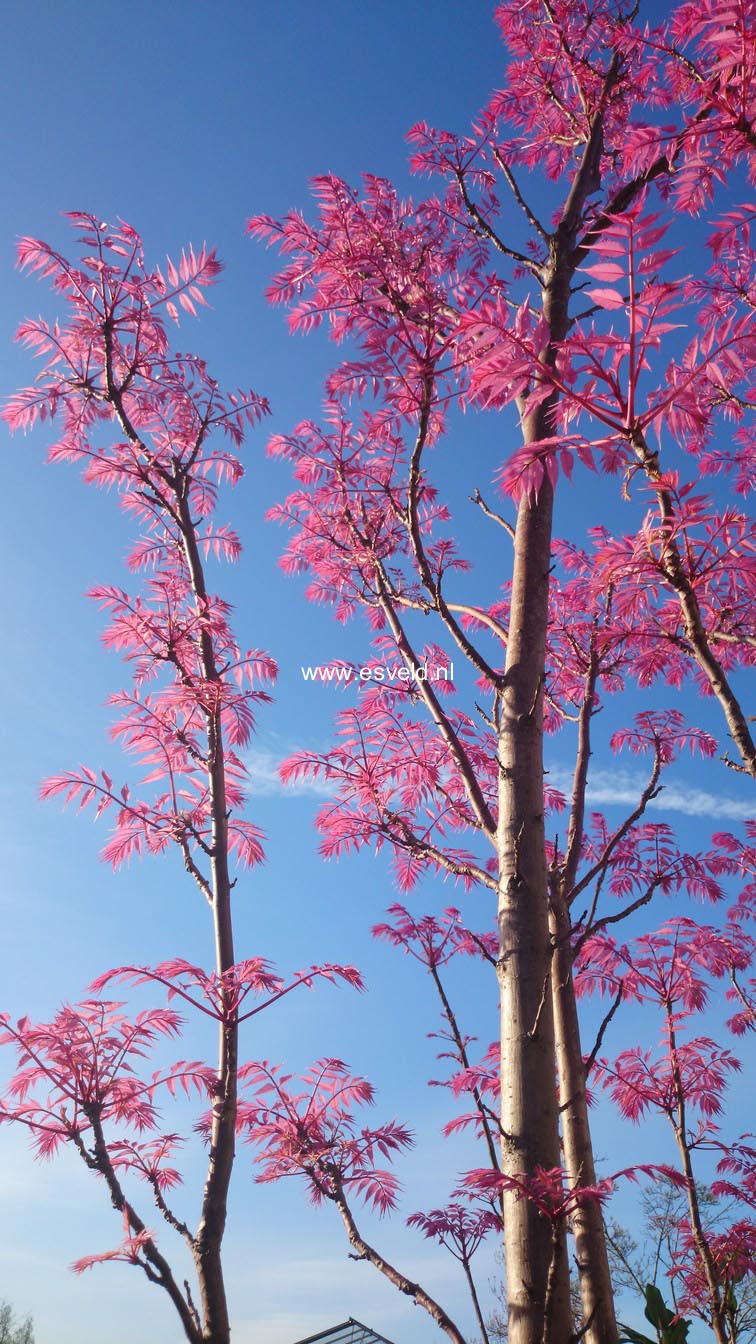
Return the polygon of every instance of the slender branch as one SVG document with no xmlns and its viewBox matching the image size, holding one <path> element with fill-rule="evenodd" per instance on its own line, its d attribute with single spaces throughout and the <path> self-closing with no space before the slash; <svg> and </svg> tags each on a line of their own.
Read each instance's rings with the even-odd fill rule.
<svg viewBox="0 0 756 1344">
<path fill-rule="evenodd" d="M 358 1258 L 367 1260 L 399 1290 L 424 1309 L 454 1344 L 467 1344 L 463 1334 L 444 1310 L 419 1284 L 410 1280 L 390 1263 L 371 1245 L 361 1235 L 347 1201 L 343 1182 L 338 1170 L 329 1171 L 332 1190 L 328 1197 L 336 1204 L 347 1232 L 348 1239 Z"/>
<path fill-rule="evenodd" d="M 618 1010 L 622 1000 L 624 991 L 624 982 L 620 980 L 615 998 L 610 1008 L 605 1015 L 600 1025 L 593 1048 L 587 1058 L 584 1067 L 585 1078 L 587 1079 L 594 1064 L 603 1041 L 607 1028 Z"/>
<path fill-rule="evenodd" d="M 717 1269 L 708 1239 L 704 1230 L 687 1132 L 685 1091 L 679 1062 L 672 1004 L 668 1000 L 665 1005 L 672 1079 L 675 1093 L 676 1116 L 670 1114 L 686 1181 L 686 1191 L 692 1235 L 707 1285 L 712 1327 L 718 1344 L 730 1344 Z"/>
<path fill-rule="evenodd" d="M 661 758 L 660 745 L 657 741 L 655 745 L 655 759 L 651 775 L 637 806 L 610 838 L 597 861 L 571 890 L 565 893 L 565 898 L 570 906 L 575 899 L 606 867 L 614 850 L 644 813 L 649 803 L 659 793 L 658 782 L 661 770 Z"/>
<path fill-rule="evenodd" d="M 421 680 L 418 684 L 418 693 L 440 733 L 459 771 L 469 800 L 481 828 L 493 843 L 496 836 L 496 824 L 477 778 L 476 772 L 471 762 L 429 682 Z M 386 590 L 382 576 L 379 576 L 378 601 L 400 652 L 407 667 L 412 668 L 418 665 L 417 658 Z"/>
<path fill-rule="evenodd" d="M 513 525 L 507 521 L 504 517 L 493 510 L 487 505 L 477 487 L 474 494 L 469 500 L 479 506 L 485 515 L 504 529 L 513 541 L 515 538 L 515 529 Z"/>
<path fill-rule="evenodd" d="M 470 196 L 466 186 L 464 171 L 460 168 L 454 171 L 462 200 L 472 222 L 472 230 L 480 236 L 487 238 L 492 244 L 496 250 L 509 257 L 530 271 L 534 276 L 539 277 L 541 268 L 531 258 L 507 245 L 500 237 L 482 214 Z"/>
<path fill-rule="evenodd" d="M 212 908 L 213 902 L 213 893 L 209 883 L 193 860 L 188 843 L 185 836 L 181 836 L 179 843 L 182 853 L 186 870 L 192 877 Z"/>
<path fill-rule="evenodd" d="M 472 862 L 458 863 L 430 842 L 422 839 L 413 832 L 405 820 L 393 812 L 387 811 L 386 815 L 390 823 L 399 826 L 401 835 L 387 828 L 386 833 L 387 837 L 392 843 L 400 846 L 408 852 L 416 854 L 420 857 L 429 859 L 456 877 L 467 878 L 480 883 L 495 891 L 498 884 L 493 876 Z"/>
<path fill-rule="evenodd" d="M 665 483 L 659 464 L 658 454 L 651 451 L 643 434 L 639 429 L 634 429 L 629 437 L 639 463 L 656 491 L 662 522 L 666 532 L 663 549 L 658 561 L 660 571 L 677 595 L 692 656 L 706 678 L 710 688 L 722 708 L 732 739 L 740 754 L 745 772 L 756 778 L 756 746 L 745 715 L 722 666 L 713 652 L 693 583 L 686 570 L 679 547 L 672 532 L 678 519 L 672 493 Z"/>
<path fill-rule="evenodd" d="M 161 1190 L 156 1176 L 150 1174 L 148 1178 L 153 1191 L 156 1206 L 167 1223 L 182 1237 L 193 1252 L 195 1248 L 194 1238 L 187 1224 L 176 1216 L 167 1204 Z"/>
<path fill-rule="evenodd" d="M 429 373 L 424 377 L 423 393 L 418 431 L 410 460 L 406 520 L 413 554 L 420 578 L 438 613 L 460 649 L 477 670 L 483 674 L 494 686 L 500 685 L 502 678 L 486 661 L 468 638 L 454 617 L 442 594 L 440 578 L 434 579 L 424 548 L 418 512 L 422 479 L 421 469 L 423 452 L 427 442 L 433 387 L 432 377 Z"/>
<path fill-rule="evenodd" d="M 461 1033 L 454 1013 L 440 977 L 436 964 L 430 964 L 429 970 L 441 1002 L 444 1016 L 449 1026 L 458 1054 L 459 1060 L 465 1070 L 469 1070 L 470 1062 L 464 1039 Z M 489 1111 L 484 1102 L 479 1089 L 476 1085 L 472 1090 L 472 1095 L 481 1119 L 492 1170 L 500 1171 L 500 1165 L 497 1153 L 497 1146 L 489 1122 Z"/>
<path fill-rule="evenodd" d="M 548 241 L 550 235 L 525 200 L 515 179 L 512 170 L 503 158 L 498 148 L 494 147 L 492 151 L 493 157 L 503 174 L 511 190 L 515 200 L 526 216 L 531 225 L 544 241 Z"/>
<path fill-rule="evenodd" d="M 489 1344 L 489 1336 L 471 1269 L 469 1257 L 463 1257 L 461 1262 L 468 1286 L 476 1318 L 481 1334 L 482 1344 Z"/>
<path fill-rule="evenodd" d="M 464 603 L 456 602 L 449 602 L 445 605 L 450 612 L 469 616 L 487 627 L 502 643 L 506 644 L 507 634 L 506 628 L 484 609 Z M 404 608 L 419 611 L 426 614 L 433 609 L 427 600 L 417 600 L 404 595 L 391 585 L 389 589 L 392 600 Z"/>
<path fill-rule="evenodd" d="M 591 723 L 594 712 L 594 699 L 599 669 L 595 646 L 596 621 L 591 636 L 591 648 L 588 667 L 584 676 L 583 695 L 578 718 L 578 744 L 573 782 L 571 806 L 566 852 L 561 878 L 562 888 L 568 901 L 575 884 L 583 843 L 583 831 L 587 783 L 591 753 Z"/>
<path fill-rule="evenodd" d="M 747 1028 L 756 1031 L 756 1006 L 748 997 L 739 982 L 734 968 L 730 968 L 729 977 L 736 994 L 742 1005 L 748 1014 Z"/>
<path fill-rule="evenodd" d="M 623 921 L 638 910 L 649 904 L 657 888 L 663 879 L 660 874 L 649 885 L 642 895 L 618 912 L 589 923 L 574 945 L 574 956 L 578 953 L 589 938 L 601 930 Z"/>
<path fill-rule="evenodd" d="M 191 1288 L 189 1281 L 185 1279 L 184 1286 L 187 1303 L 191 1316 L 196 1325 L 197 1331 L 201 1333 L 201 1319 L 194 1303 Z"/>
<path fill-rule="evenodd" d="M 113 1167 L 105 1139 L 100 1116 L 97 1107 L 89 1107 L 86 1113 L 92 1127 L 94 1142 L 93 1154 L 88 1154 L 87 1165 L 95 1167 L 105 1180 L 114 1208 L 124 1215 L 132 1232 L 138 1236 L 147 1232 L 146 1226 L 126 1197 Z M 148 1236 L 143 1242 L 142 1249 L 151 1271 L 147 1276 L 164 1289 L 170 1298 L 179 1316 L 187 1338 L 193 1344 L 201 1344 L 202 1339 L 187 1303 L 174 1279 L 169 1265 L 158 1249 L 152 1237 Z M 73 1138 L 81 1153 L 84 1144 Z"/>
</svg>

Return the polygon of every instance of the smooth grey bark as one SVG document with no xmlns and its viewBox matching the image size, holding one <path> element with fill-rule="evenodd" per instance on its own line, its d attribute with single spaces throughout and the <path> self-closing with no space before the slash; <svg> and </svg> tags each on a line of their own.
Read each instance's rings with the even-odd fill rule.
<svg viewBox="0 0 756 1344">
<path fill-rule="evenodd" d="M 192 468 L 207 429 L 202 424 L 188 466 L 174 458 L 173 470 L 162 469 L 160 495 L 147 477 L 146 484 L 176 528 L 190 580 L 195 612 L 200 621 L 199 650 L 203 679 L 209 687 L 218 687 L 218 697 L 209 697 L 205 708 L 206 768 L 211 812 L 210 881 L 201 875 L 184 847 L 185 864 L 210 904 L 213 926 L 216 974 L 223 975 L 235 963 L 231 899 L 233 883 L 230 876 L 224 745 L 221 712 L 221 675 L 216 664 L 214 640 L 206 622 L 209 601 L 201 555 L 189 498 Z M 210 1134 L 210 1150 L 197 1232 L 193 1235 L 181 1225 L 195 1262 L 199 1292 L 199 1310 L 194 1305 L 187 1285 L 185 1298 L 160 1277 L 157 1281 L 170 1292 L 190 1344 L 230 1344 L 230 1325 L 222 1259 L 222 1246 L 226 1223 L 228 1195 L 235 1155 L 238 1059 L 238 1017 L 231 1004 L 219 1025 L 218 1052 Z M 105 334 L 107 388 L 118 422 L 139 456 L 149 461 L 149 455 L 129 416 L 113 372 L 112 333 L 106 323 Z M 176 1221 L 161 1209 L 167 1221 L 176 1226 Z"/>
<path fill-rule="evenodd" d="M 231 1004 L 219 1025 L 218 1057 L 210 1136 L 210 1152 L 198 1228 L 194 1238 L 194 1257 L 197 1270 L 203 1326 L 203 1344 L 228 1344 L 231 1335 L 222 1260 L 222 1245 L 227 1216 L 227 1202 L 235 1154 L 238 1069 L 238 1018 Z M 210 703 L 206 709 L 207 769 L 212 818 L 210 870 L 216 971 L 221 976 L 235 964 L 231 901 L 232 883 L 229 870 L 228 821 L 225 781 L 225 759 L 219 694 L 215 704 Z M 188 499 L 188 477 L 177 478 L 178 516 L 197 614 L 201 619 L 207 616 L 208 599 L 203 568 Z M 203 626 L 200 636 L 201 663 L 205 681 L 212 686 L 222 687 L 210 631 Z"/>
<path fill-rule="evenodd" d="M 570 1189 L 595 1186 L 596 1176 L 586 1096 L 586 1082 L 572 969 L 572 951 L 569 937 L 570 915 L 563 907 L 552 914 L 552 928 L 555 947 L 551 971 L 551 991 L 554 1008 L 556 1053 L 562 1130 L 564 1165 Z M 569 1219 L 574 1240 L 583 1318 L 587 1327 L 584 1338 L 592 1344 L 616 1344 L 618 1332 L 602 1211 L 598 1200 L 577 1204 Z"/>
<path fill-rule="evenodd" d="M 573 973 L 572 918 L 570 908 L 582 853 L 586 795 L 591 749 L 591 728 L 599 669 L 595 638 L 600 619 L 595 613 L 578 722 L 578 737 L 567 841 L 563 864 L 551 871 L 550 922 L 552 943 L 551 990 L 554 1009 L 556 1054 L 564 1163 L 570 1190 L 594 1186 L 596 1177 L 586 1093 L 586 1077 Z M 601 1206 L 595 1199 L 586 1203 L 578 1202 L 569 1219 L 573 1236 L 586 1344 L 617 1344 L 618 1334 L 612 1281 Z"/>
<path fill-rule="evenodd" d="M 502 1173 L 516 1179 L 561 1166 L 557 1104 L 554 1076 L 555 1038 L 550 988 L 551 958 L 543 804 L 543 684 L 547 623 L 552 505 L 552 487 L 545 481 L 537 499 L 523 500 L 517 519 L 511 610 L 499 744 L 499 809 L 498 844 L 500 871 L 498 900 L 501 1037 L 501 1079 Z M 562 1226 L 554 1237 L 551 1223 L 528 1198 L 506 1189 L 503 1198 L 505 1233 L 509 1344 L 567 1344 L 573 1332 L 565 1231 Z"/>
<path fill-rule="evenodd" d="M 561 1166 L 558 1101 L 554 1076 L 557 1047 L 552 989 L 553 955 L 543 809 L 543 704 L 554 489 L 545 471 L 538 491 L 520 499 L 514 538 L 514 561 L 499 743 L 499 816 L 498 821 L 502 1108 L 502 1170 L 508 1175 Z M 569 1344 L 573 1334 L 565 1227 L 547 1220 L 530 1201 L 509 1193 L 504 1204 L 509 1344 Z M 540 273 L 542 313 L 550 335 L 541 358 L 547 383 L 570 324 L 569 309 L 573 279 L 584 252 L 579 239 L 586 199 L 599 189 L 603 143 L 602 112 L 598 111 L 556 229 L 549 241 L 549 260 Z M 558 431 L 558 392 L 554 390 L 530 413 L 524 400 L 520 405 L 524 445 L 552 439 Z M 589 1247 L 583 1277 L 590 1279 L 600 1262 L 604 1228 L 600 1221 L 595 1233 L 599 1240 L 598 1259 Z M 560 1050 L 573 1056 L 580 1048 L 572 1032 L 560 1039 Z M 607 96 L 617 72 L 614 61 L 605 77 Z M 600 1344 L 615 1344 L 616 1332 L 604 1336 Z M 568 1170 L 568 1184 L 581 1180 L 578 1172 Z M 591 1291 L 598 1301 L 602 1295 L 598 1281 Z M 582 1067 L 582 1055 L 572 1058 L 572 1067 Z M 590 1155 L 590 1133 L 586 1126 L 584 1137 Z M 557 1016 L 561 1029 L 566 1024 L 561 1011 Z"/>
</svg>

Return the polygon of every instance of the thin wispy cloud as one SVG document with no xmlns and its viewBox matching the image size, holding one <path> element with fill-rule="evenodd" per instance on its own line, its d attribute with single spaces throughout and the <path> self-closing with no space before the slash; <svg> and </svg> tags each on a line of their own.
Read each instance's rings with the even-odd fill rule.
<svg viewBox="0 0 756 1344">
<path fill-rule="evenodd" d="M 669 780 L 648 806 L 655 811 L 674 812 L 693 817 L 705 817 L 736 822 L 751 819 L 754 815 L 754 807 L 749 801 L 707 791 L 678 780 Z M 297 749 L 292 747 L 287 750 L 256 747 L 245 758 L 250 774 L 249 793 L 258 797 L 307 797 L 325 799 L 334 797 L 334 784 L 322 778 L 308 778 L 286 783 L 280 778 L 280 765 Z M 648 779 L 641 772 L 622 769 L 597 769 L 592 771 L 587 792 L 587 801 L 590 806 L 613 806 L 636 807 Z M 548 782 L 569 796 L 572 785 L 572 771 L 563 767 L 555 767 L 548 771 Z"/>
<path fill-rule="evenodd" d="M 333 785 L 321 779 L 308 778 L 286 783 L 280 778 L 280 766 L 295 750 L 276 752 L 269 749 L 254 747 L 244 758 L 250 776 L 247 787 L 249 794 L 258 797 L 301 797 L 328 798 L 333 796 L 334 790 Z"/>
<path fill-rule="evenodd" d="M 754 806 L 747 801 L 702 790 L 678 780 L 663 784 L 661 791 L 649 804 L 649 809 L 667 812 L 677 812 L 686 815 L 740 821 L 750 819 L 754 814 Z M 637 806 L 648 778 L 634 771 L 598 769 L 592 772 L 587 791 L 588 805 Z M 572 771 L 558 767 L 549 771 L 548 782 L 568 795 L 572 785 Z"/>
</svg>

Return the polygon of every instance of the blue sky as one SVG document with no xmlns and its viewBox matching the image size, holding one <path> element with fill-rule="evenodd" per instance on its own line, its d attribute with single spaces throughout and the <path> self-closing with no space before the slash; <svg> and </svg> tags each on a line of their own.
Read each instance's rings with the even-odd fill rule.
<svg viewBox="0 0 756 1344">
<path fill-rule="evenodd" d="M 15 236 L 29 233 L 66 246 L 65 209 L 124 217 L 142 232 L 149 257 L 159 261 L 187 241 L 215 243 L 228 270 L 199 326 L 183 326 L 180 339 L 200 351 L 222 382 L 252 385 L 273 403 L 270 430 L 286 430 L 320 406 L 322 377 L 334 357 L 324 340 L 293 340 L 262 297 L 272 257 L 243 237 L 247 217 L 306 204 L 309 177 L 328 170 L 355 181 L 363 169 L 407 185 L 403 133 L 418 118 L 463 129 L 500 76 L 502 61 L 488 0 L 402 0 L 262 3 L 77 0 L 69 6 L 6 0 L 0 58 L 0 151 L 6 188 L 0 206 L 0 282 L 4 392 L 31 379 L 30 361 L 10 341 L 20 318 L 50 304 L 47 294 L 13 271 Z M 204 910 L 169 863 L 144 864 L 114 876 L 96 861 L 102 832 L 35 799 L 40 778 L 80 760 L 124 772 L 107 738 L 106 696 L 122 683 L 121 667 L 99 646 L 100 617 L 82 595 L 91 582 L 119 580 L 128 533 L 112 502 L 83 489 L 74 472 L 43 466 L 45 433 L 10 441 L 3 432 L 2 594 L 5 653 L 0 665 L 6 767 L 1 778 L 3 1007 L 44 1017 L 109 964 L 179 954 L 202 961 L 208 929 Z M 372 992 L 360 998 L 329 988 L 261 1019 L 248 1051 L 303 1067 L 321 1053 L 337 1054 L 378 1083 L 380 1113 L 405 1117 L 422 1138 L 402 1172 L 408 1187 L 405 1213 L 441 1201 L 437 1178 L 449 1162 L 439 1134 L 445 1098 L 423 1084 L 432 1069 L 434 1008 L 407 961 L 368 942 L 367 931 L 394 897 L 386 864 L 368 857 L 323 868 L 314 861 L 313 796 L 284 796 L 276 782 L 275 763 L 295 746 L 325 746 L 337 695 L 327 688 L 302 690 L 299 665 L 361 655 L 360 629 L 342 631 L 275 567 L 284 538 L 263 516 L 288 487 L 286 467 L 265 460 L 263 429 L 247 445 L 248 474 L 227 510 L 246 543 L 243 562 L 222 584 L 238 608 L 241 641 L 271 650 L 283 668 L 275 707 L 261 714 L 251 815 L 269 831 L 268 865 L 246 883 L 239 914 L 240 946 L 292 968 L 320 959 L 354 961 L 365 968 Z M 179 1336 L 161 1296 L 125 1267 L 102 1268 L 77 1281 L 65 1266 L 80 1255 L 116 1244 L 119 1229 L 102 1191 L 72 1160 L 41 1169 L 32 1163 L 18 1134 L 0 1133 L 0 1294 L 35 1316 L 39 1344 L 123 1344 L 137 1336 L 148 1344 Z M 330 1213 L 309 1210 L 298 1188 L 252 1188 L 241 1156 L 229 1242 L 229 1274 L 237 1344 L 285 1344 L 352 1314 L 398 1342 L 432 1339 L 432 1327 L 364 1266 L 351 1264 Z M 700 779 L 691 767 L 677 775 L 672 804 L 691 845 L 700 830 L 743 815 L 744 795 L 735 778 Z M 401 1220 L 380 1230 L 381 1243 L 465 1321 L 467 1309 L 451 1263 L 401 1228 Z M 638 769 L 601 759 L 594 802 L 614 808 L 633 800 Z M 483 1041 L 493 1035 L 497 989 L 464 979 L 459 988 Z M 491 416 L 480 432 L 484 489 L 499 450 L 499 430 Z M 596 503 L 572 491 L 566 511 L 582 523 Z M 609 1148 L 611 1120 L 598 1114 L 598 1149 Z M 553 755 L 555 783 L 569 767 L 568 749 Z M 627 1138 L 640 1157 L 648 1140 L 636 1132 Z"/>
</svg>

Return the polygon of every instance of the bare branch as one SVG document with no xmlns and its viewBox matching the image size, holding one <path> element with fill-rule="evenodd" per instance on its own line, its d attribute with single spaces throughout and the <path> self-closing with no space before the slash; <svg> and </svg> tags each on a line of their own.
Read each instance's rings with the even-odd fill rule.
<svg viewBox="0 0 756 1344">
<path fill-rule="evenodd" d="M 594 698 L 598 676 L 598 661 L 595 650 L 595 620 L 592 634 L 589 664 L 585 674 L 582 701 L 578 718 L 578 744 L 573 782 L 570 817 L 565 860 L 562 875 L 562 886 L 569 903 L 569 893 L 573 890 L 583 845 L 583 833 L 586 793 L 591 752 L 590 728 L 594 710 Z"/>
<path fill-rule="evenodd" d="M 624 982 L 620 981 L 615 998 L 610 1008 L 605 1015 L 600 1025 L 593 1048 L 585 1061 L 584 1072 L 587 1079 L 595 1062 L 606 1032 L 622 1001 L 624 990 Z"/>
<path fill-rule="evenodd" d="M 707 679 L 710 689 L 722 708 L 732 739 L 741 756 L 743 772 L 756 778 L 756 746 L 746 716 L 722 666 L 713 652 L 694 586 L 686 570 L 673 530 L 678 515 L 672 493 L 666 485 L 660 468 L 658 454 L 651 450 L 642 432 L 635 428 L 628 437 L 639 463 L 655 490 L 660 513 L 666 532 L 663 552 L 657 561 L 660 571 L 677 596 L 692 657 Z"/>
<path fill-rule="evenodd" d="M 660 747 L 657 741 L 653 769 L 648 782 L 641 795 L 638 805 L 608 840 L 598 860 L 571 890 L 565 892 L 565 899 L 570 906 L 579 894 L 606 868 L 613 853 L 618 845 L 644 813 L 650 801 L 659 794 L 658 782 L 661 770 L 661 760 Z"/>
<path fill-rule="evenodd" d="M 469 497 L 472 502 L 479 506 L 485 515 L 504 529 L 513 541 L 515 537 L 515 527 L 502 516 L 493 510 L 487 505 L 482 496 L 480 490 L 476 488 L 474 495 Z"/>
<path fill-rule="evenodd" d="M 458 769 L 474 813 L 482 829 L 491 841 L 495 842 L 496 824 L 477 778 L 474 767 L 429 682 L 422 681 L 418 683 L 418 693 L 447 746 Z M 379 604 L 407 667 L 412 668 L 418 665 L 417 658 L 386 590 L 381 576 L 379 580 Z"/>
<path fill-rule="evenodd" d="M 457 1020 L 441 980 L 437 965 L 430 965 L 429 969 L 441 1002 L 444 1016 L 449 1026 L 458 1055 L 459 1060 L 465 1070 L 470 1069 L 470 1062 L 464 1039 L 460 1031 Z M 497 1152 L 497 1145 L 489 1121 L 490 1111 L 483 1100 L 479 1089 L 476 1085 L 471 1091 L 481 1121 L 492 1170 L 500 1171 L 500 1164 Z"/>
<path fill-rule="evenodd" d="M 433 388 L 432 378 L 429 374 L 425 379 L 418 431 L 410 462 L 407 506 L 405 522 L 409 533 L 413 553 L 420 578 L 438 613 L 460 649 L 477 670 L 482 673 L 495 687 L 501 683 L 501 674 L 491 667 L 472 643 L 453 615 L 442 594 L 440 580 L 434 579 L 424 548 L 418 512 L 421 481 L 421 470 L 422 456 L 427 440 Z"/>
<path fill-rule="evenodd" d="M 531 225 L 544 241 L 548 241 L 550 234 L 541 223 L 524 198 L 518 186 L 511 169 L 504 160 L 498 148 L 494 147 L 492 151 L 493 157 L 501 170 L 511 190 L 515 200 L 526 216 Z"/>
<path fill-rule="evenodd" d="M 466 185 L 464 171 L 460 168 L 455 171 L 455 175 L 463 202 L 472 222 L 471 226 L 474 232 L 490 241 L 496 250 L 511 258 L 531 272 L 536 278 L 540 278 L 540 266 L 527 256 L 505 244 L 493 228 L 484 217 L 469 195 Z"/>
<path fill-rule="evenodd" d="M 637 898 L 621 910 L 611 915 L 605 916 L 594 922 L 589 923 L 576 942 L 574 950 L 575 955 L 590 937 L 599 931 L 623 921 L 636 911 L 649 903 L 663 879 L 661 875 L 651 882 L 642 895 Z"/>
<path fill-rule="evenodd" d="M 187 1224 L 176 1216 L 167 1204 L 155 1175 L 150 1175 L 148 1179 L 153 1191 L 156 1205 L 164 1219 L 184 1239 L 191 1250 L 195 1250 L 195 1240 Z"/>
<path fill-rule="evenodd" d="M 466 1344 L 465 1337 L 440 1305 L 417 1283 L 410 1280 L 389 1262 L 361 1236 L 346 1197 L 344 1186 L 338 1171 L 334 1169 L 328 1172 L 332 1186 L 332 1193 L 327 1195 L 336 1205 L 340 1213 L 356 1258 L 368 1261 L 384 1275 L 397 1289 L 423 1308 L 446 1334 L 453 1344 Z"/>
</svg>

